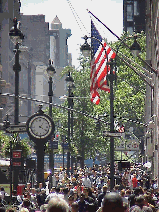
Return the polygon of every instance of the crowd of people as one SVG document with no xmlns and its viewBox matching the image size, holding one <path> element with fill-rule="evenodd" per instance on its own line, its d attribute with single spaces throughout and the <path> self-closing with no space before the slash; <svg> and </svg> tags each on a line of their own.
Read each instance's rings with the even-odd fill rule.
<svg viewBox="0 0 159 212">
<path fill-rule="evenodd" d="M 5 200 L 5 192 L 1 187 L 0 198 L 0 211 L 14 212 L 16 210 L 23 212 L 43 211 L 52 212 L 100 212 L 111 211 L 134 212 L 144 211 L 155 212 L 158 210 L 159 202 L 159 194 L 157 184 L 157 179 L 152 179 L 151 173 L 148 172 L 137 165 L 133 165 L 130 169 L 125 169 L 120 172 L 116 166 L 115 171 L 115 182 L 114 189 L 110 192 L 110 167 L 99 166 L 95 166 L 92 168 L 85 167 L 84 169 L 78 168 L 69 176 L 67 175 L 65 170 L 63 171 L 55 172 L 52 181 L 53 186 L 49 188 L 41 183 L 39 183 L 38 188 L 32 187 L 30 182 L 28 182 L 25 187 L 22 195 L 17 194 L 16 190 L 13 191 L 12 198 L 12 207 L 6 207 Z"/>
</svg>

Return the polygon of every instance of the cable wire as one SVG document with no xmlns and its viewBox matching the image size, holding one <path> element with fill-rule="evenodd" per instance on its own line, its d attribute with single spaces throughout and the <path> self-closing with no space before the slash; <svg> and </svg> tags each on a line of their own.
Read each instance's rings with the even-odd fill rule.
<svg viewBox="0 0 159 212">
<path fill-rule="evenodd" d="M 52 106 L 68 110 L 69 111 L 70 111 L 80 114 L 84 115 L 86 117 L 93 118 L 91 119 L 97 120 L 104 123 L 105 124 L 109 125 L 110 124 L 109 122 L 105 122 L 105 121 L 97 117 L 95 117 L 86 113 L 82 112 L 83 111 L 78 111 L 74 109 L 68 108 L 64 106 L 52 103 L 47 102 L 42 100 L 33 99 L 32 97 L 18 96 L 18 98 L 32 101 L 44 104 L 52 105 Z M 138 121 L 133 120 L 120 117 L 117 118 L 120 119 L 124 119 L 128 121 L 133 122 L 137 124 L 139 124 L 147 127 L 149 125 L 140 122 Z M 15 97 L 15 94 L 3 93 L 1 94 L 0 95 L 1 96 Z M 116 118 L 115 116 L 114 118 Z"/>
<path fill-rule="evenodd" d="M 68 3 L 74 17 L 81 31 L 83 31 L 83 29 L 81 27 L 79 22 L 80 20 L 81 23 L 83 27 L 87 33 L 88 35 L 88 32 L 85 26 L 81 20 L 79 16 L 75 10 L 70 0 L 67 0 Z M 79 20 L 78 22 L 78 18 Z"/>
</svg>

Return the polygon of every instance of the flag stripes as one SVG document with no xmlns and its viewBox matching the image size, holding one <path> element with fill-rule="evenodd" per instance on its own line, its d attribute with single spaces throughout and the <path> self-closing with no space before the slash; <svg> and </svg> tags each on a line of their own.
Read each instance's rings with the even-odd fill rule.
<svg viewBox="0 0 159 212">
<path fill-rule="evenodd" d="M 107 61 L 110 61 L 110 59 L 114 59 L 116 54 L 115 54 L 102 38 L 95 26 L 92 20 L 91 23 L 91 43 L 92 49 L 91 68 L 91 72 L 90 76 L 91 82 L 90 88 L 91 96 L 91 101 L 96 104 L 99 104 L 100 100 L 100 96 L 98 92 L 98 89 L 105 90 L 103 91 L 110 92 L 110 90 L 107 84 L 106 76 L 110 70 L 110 66 L 108 64 L 107 66 Z"/>
</svg>

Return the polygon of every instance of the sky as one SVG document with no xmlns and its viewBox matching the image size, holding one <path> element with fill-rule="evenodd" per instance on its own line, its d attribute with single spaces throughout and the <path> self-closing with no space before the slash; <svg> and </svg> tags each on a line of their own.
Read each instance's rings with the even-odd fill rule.
<svg viewBox="0 0 159 212">
<path fill-rule="evenodd" d="M 68 38 L 68 50 L 72 55 L 72 65 L 74 65 L 77 69 L 79 65 L 78 59 L 80 51 L 80 46 L 84 43 L 84 39 L 81 38 L 85 35 L 90 36 L 91 26 L 91 18 L 94 22 L 96 27 L 103 38 L 107 38 L 108 42 L 117 40 L 117 38 L 113 35 L 99 22 L 87 11 L 90 11 L 117 35 L 119 36 L 122 34 L 123 26 L 123 0 L 21 0 L 21 12 L 25 15 L 34 15 L 41 14 L 45 15 L 45 20 L 51 27 L 51 23 L 55 17 L 57 15 L 61 22 L 63 28 L 67 29 L 71 29 L 71 37 Z"/>
</svg>

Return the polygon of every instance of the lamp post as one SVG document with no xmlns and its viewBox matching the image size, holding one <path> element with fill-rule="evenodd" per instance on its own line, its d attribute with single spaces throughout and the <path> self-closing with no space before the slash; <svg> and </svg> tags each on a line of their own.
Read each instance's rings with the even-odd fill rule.
<svg viewBox="0 0 159 212">
<path fill-rule="evenodd" d="M 47 70 L 46 70 L 49 77 L 49 82 L 48 80 L 49 88 L 48 96 L 49 98 L 49 103 L 52 103 L 53 91 L 52 86 L 53 82 L 52 78 L 56 72 L 53 66 L 52 67 L 53 61 L 52 63 L 50 58 L 49 62 L 49 66 L 47 68 Z M 51 172 L 49 180 L 50 187 L 52 188 L 52 177 L 54 173 L 54 159 L 53 146 L 53 142 L 52 144 L 53 140 L 51 138 L 50 140 L 50 144 L 51 150 L 49 154 L 49 168 Z M 49 104 L 49 115 L 52 119 L 52 104 Z"/>
<path fill-rule="evenodd" d="M 68 88 L 68 108 L 71 109 L 71 101 L 72 101 L 70 97 L 71 97 L 71 91 L 73 87 L 74 84 L 73 83 L 74 81 L 72 77 L 70 72 L 69 71 L 68 75 L 65 80 L 67 84 Z M 68 136 L 67 134 L 68 140 L 68 145 L 69 147 L 68 146 L 67 159 L 67 175 L 69 175 L 70 163 L 70 110 L 68 110 Z"/>
<path fill-rule="evenodd" d="M 9 33 L 10 38 L 15 45 L 15 49 L 13 51 L 15 54 L 15 64 L 13 66 L 13 70 L 15 73 L 15 108 L 14 121 L 15 125 L 18 125 L 19 123 L 19 97 L 18 99 L 19 91 L 19 72 L 21 71 L 21 67 L 19 63 L 19 55 L 20 53 L 19 46 L 22 42 L 22 41 L 24 38 L 24 36 L 20 30 L 20 29 L 17 28 L 17 23 L 18 23 L 16 18 L 15 17 L 13 21 L 14 23 L 14 27 L 12 27 Z"/>
<path fill-rule="evenodd" d="M 95 37 L 91 37 L 89 38 L 94 39 L 98 41 L 103 47 L 104 48 L 107 60 L 107 65 L 110 65 L 110 72 L 107 76 L 107 78 L 110 82 L 110 133 L 113 133 L 114 131 L 114 100 L 113 83 L 116 78 L 116 76 L 113 72 L 113 68 L 114 64 L 116 69 L 116 62 L 115 60 L 115 64 L 111 58 L 110 62 L 108 62 L 108 57 L 107 52 L 101 41 L 97 38 Z M 114 186 L 114 176 L 115 172 L 114 165 L 114 138 L 112 135 L 110 138 L 110 190 L 113 190 Z M 84 39 L 85 39 L 85 43 L 82 45 L 80 49 L 85 57 L 88 57 L 90 53 L 91 49 L 90 45 L 87 43 L 87 39 L 90 37 L 85 36 Z M 138 55 L 141 48 L 140 47 L 136 40 L 136 37 L 135 37 L 133 45 L 130 48 L 130 49 L 134 55 Z"/>
<path fill-rule="evenodd" d="M 20 29 L 17 28 L 17 23 L 18 23 L 16 18 L 14 18 L 13 21 L 14 25 L 11 29 L 9 33 L 10 38 L 14 44 L 15 45 L 15 49 L 13 51 L 15 54 L 15 64 L 13 66 L 13 70 L 15 73 L 15 97 L 14 101 L 15 105 L 14 111 L 15 109 L 14 118 L 14 124 L 17 125 L 19 124 L 19 90 L 19 72 L 21 71 L 21 67 L 19 63 L 19 53 L 20 55 L 19 45 L 21 45 L 22 41 L 24 38 L 24 36 L 20 30 Z M 14 169 L 14 184 L 13 182 L 14 189 L 17 189 L 18 181 L 18 169 L 16 172 Z M 12 145 L 10 145 L 10 155 L 12 155 Z M 12 177 L 12 173 L 11 174 L 11 179 Z M 11 161 L 10 163 L 12 163 Z M 12 170 L 10 171 L 12 172 Z M 10 195 L 12 195 L 11 193 Z M 12 182 L 12 179 L 11 180 Z"/>
<path fill-rule="evenodd" d="M 134 38 L 134 42 L 131 47 L 129 47 L 123 42 L 127 39 L 133 38 L 131 37 L 133 36 L 126 37 L 122 40 L 117 48 L 116 54 L 118 54 L 118 51 L 122 43 L 127 47 L 128 47 L 131 52 L 134 56 L 139 58 L 145 66 L 144 68 L 142 67 L 140 68 L 146 72 L 146 75 L 139 74 L 132 68 L 135 72 L 137 74 L 141 77 L 143 81 L 145 81 L 147 85 L 147 89 L 150 90 L 150 98 L 148 94 L 147 98 L 149 98 L 151 103 L 150 103 L 149 107 L 151 108 L 150 115 L 151 120 L 153 117 L 154 121 L 154 128 L 153 132 L 154 132 L 151 138 L 153 141 L 153 164 L 152 168 L 153 174 L 153 178 L 156 179 L 157 179 L 157 185 L 158 183 L 158 175 L 159 177 L 158 168 L 158 129 L 157 125 L 158 103 L 158 73 L 150 64 L 150 62 L 148 62 L 142 59 L 139 55 L 141 48 L 139 44 L 137 42 L 137 37 L 135 34 Z M 145 142 L 147 146 L 147 139 Z M 152 78 L 150 78 L 148 77 L 152 76 Z M 118 58 L 122 59 L 121 57 Z M 153 76 L 152 74 L 153 72 Z"/>
</svg>

